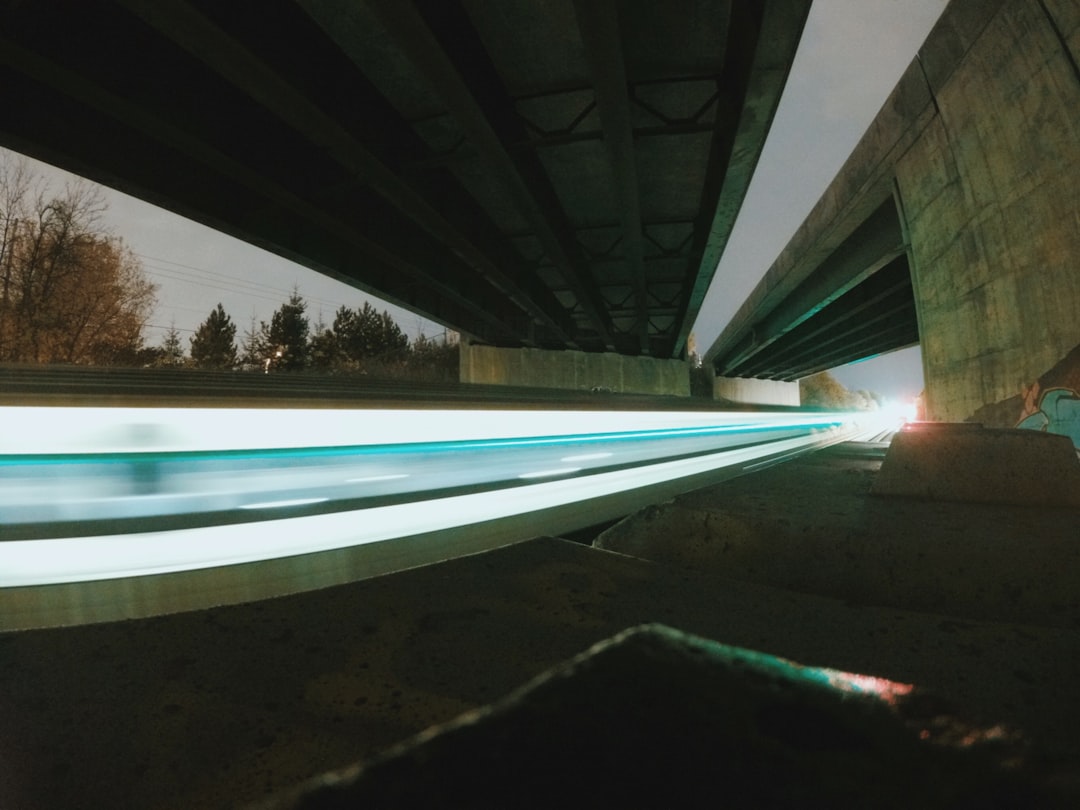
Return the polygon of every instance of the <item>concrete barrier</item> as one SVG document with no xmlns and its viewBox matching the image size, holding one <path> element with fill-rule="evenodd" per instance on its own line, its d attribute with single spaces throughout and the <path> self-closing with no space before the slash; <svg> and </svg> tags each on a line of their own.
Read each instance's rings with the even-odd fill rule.
<svg viewBox="0 0 1080 810">
<path fill-rule="evenodd" d="M 911 423 L 895 436 L 872 488 L 873 494 L 927 498 L 933 500 L 1041 506 L 1080 506 L 1080 462 L 1070 439 L 1062 435 L 1029 430 L 984 428 L 978 423 Z"/>
</svg>

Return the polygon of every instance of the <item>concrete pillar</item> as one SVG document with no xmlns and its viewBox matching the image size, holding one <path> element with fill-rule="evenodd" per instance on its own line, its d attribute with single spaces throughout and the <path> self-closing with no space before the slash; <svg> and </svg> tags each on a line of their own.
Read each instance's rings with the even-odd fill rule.
<svg viewBox="0 0 1080 810">
<path fill-rule="evenodd" d="M 798 407 L 801 403 L 799 383 L 748 378 L 732 378 L 718 377 L 714 379 L 713 388 L 714 399 L 724 399 L 736 403 Z"/>
<path fill-rule="evenodd" d="M 490 384 L 586 391 L 600 389 L 617 393 L 633 393 L 657 395 L 690 396 L 689 365 L 681 360 L 623 356 L 611 353 L 598 354 L 575 351 L 548 351 L 536 349 L 513 349 L 471 344 L 460 343 L 460 380 L 465 383 Z"/>
<path fill-rule="evenodd" d="M 1073 2 L 1012 0 L 998 3 L 992 15 L 965 15 L 968 4 L 951 4 L 920 53 L 917 69 L 910 70 L 904 80 L 929 92 L 937 113 L 896 164 L 896 188 L 910 239 L 913 283 L 918 307 L 929 419 L 950 421 L 973 420 L 1009 428 L 1027 420 L 1040 429 L 1072 434 L 1080 447 L 1080 420 L 1057 418 L 1057 412 L 1080 399 L 1080 151 L 1080 89 L 1076 65 L 1080 57 L 1080 17 Z"/>
</svg>

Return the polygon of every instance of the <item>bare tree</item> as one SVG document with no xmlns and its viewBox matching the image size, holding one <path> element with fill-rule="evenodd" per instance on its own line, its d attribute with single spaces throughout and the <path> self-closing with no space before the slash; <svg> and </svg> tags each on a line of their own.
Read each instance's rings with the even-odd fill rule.
<svg viewBox="0 0 1080 810">
<path fill-rule="evenodd" d="M 69 184 L 61 194 L 53 196 L 42 180 L 34 176 L 25 160 L 15 160 L 0 152 L 0 326 L 0 360 L 16 362 L 110 364 L 129 362 L 142 346 L 142 331 L 155 302 L 155 286 L 146 279 L 140 262 L 122 240 L 107 233 L 101 221 L 106 207 L 100 189 L 84 181 Z"/>
</svg>

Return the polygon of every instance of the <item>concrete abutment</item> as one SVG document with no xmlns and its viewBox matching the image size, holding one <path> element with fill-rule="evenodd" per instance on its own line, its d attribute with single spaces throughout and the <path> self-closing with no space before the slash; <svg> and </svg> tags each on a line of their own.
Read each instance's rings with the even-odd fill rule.
<svg viewBox="0 0 1080 810">
<path fill-rule="evenodd" d="M 801 403 L 799 383 L 748 378 L 734 378 L 716 377 L 713 382 L 713 399 L 724 399 L 734 402 L 745 404 L 798 407 Z"/>
<path fill-rule="evenodd" d="M 690 393 L 689 364 L 682 360 L 627 356 L 611 353 L 591 353 L 576 351 L 551 351 L 528 348 L 503 348 L 464 342 L 460 346 L 460 380 L 464 383 L 500 385 L 584 391 L 592 390 L 626 393 L 688 397 Z"/>
</svg>

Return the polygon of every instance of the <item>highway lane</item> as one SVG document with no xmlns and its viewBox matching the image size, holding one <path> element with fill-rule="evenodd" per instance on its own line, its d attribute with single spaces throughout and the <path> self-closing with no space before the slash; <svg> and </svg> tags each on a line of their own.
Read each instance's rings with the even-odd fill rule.
<svg viewBox="0 0 1080 810">
<path fill-rule="evenodd" d="M 0 407 L 0 587 L 83 581 L 197 569 L 319 552 L 473 525 L 633 491 L 647 499 L 650 488 L 731 466 L 746 467 L 840 440 L 877 434 L 882 425 L 867 414 L 677 411 L 351 409 L 59 408 Z"/>
</svg>

